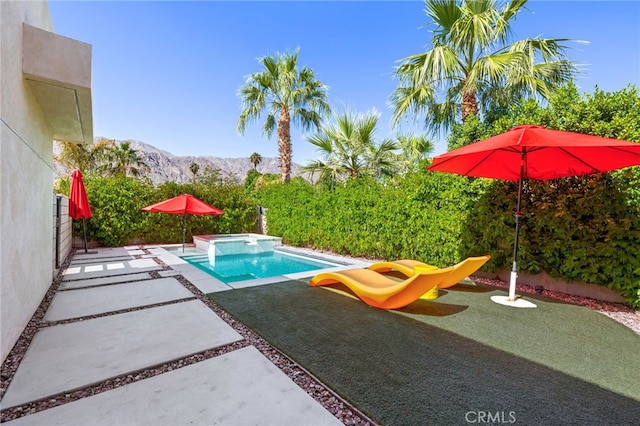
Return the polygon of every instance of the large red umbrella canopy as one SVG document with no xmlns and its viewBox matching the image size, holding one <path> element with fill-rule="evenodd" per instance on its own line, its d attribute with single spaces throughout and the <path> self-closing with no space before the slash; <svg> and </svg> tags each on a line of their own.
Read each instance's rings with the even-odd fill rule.
<svg viewBox="0 0 640 426">
<path fill-rule="evenodd" d="M 522 125 L 501 134 L 457 149 L 435 157 L 428 170 L 449 172 L 467 176 L 492 178 L 517 181 L 522 178 L 527 179 L 543 180 L 582 175 L 609 171 L 640 164 L 640 144 L 632 142 L 577 133 L 546 129 L 544 126 Z M 524 165 L 524 175 L 520 174 Z"/>
<path fill-rule="evenodd" d="M 506 132 L 434 157 L 433 161 L 428 170 L 454 173 L 465 176 L 492 178 L 519 181 L 518 198 L 515 214 L 516 222 L 516 232 L 514 244 L 513 265 L 511 275 L 508 302 L 515 302 L 515 291 L 517 272 L 517 260 L 518 240 L 520 225 L 522 188 L 524 179 L 543 180 L 605 172 L 640 164 L 640 143 L 626 141 L 577 133 L 546 129 L 544 126 L 521 125 Z"/>
<path fill-rule="evenodd" d="M 189 194 L 183 194 L 176 197 L 146 207 L 141 210 L 151 212 L 162 212 L 172 214 L 214 215 L 219 215 L 223 214 L 223 211 Z"/>
<path fill-rule="evenodd" d="M 69 199 L 69 216 L 74 219 L 83 219 L 90 218 L 92 214 L 82 176 L 80 170 L 74 170 L 71 174 L 71 185 Z"/>
<path fill-rule="evenodd" d="M 160 212 L 172 214 L 183 214 L 183 252 L 184 250 L 186 235 L 186 214 L 201 215 L 219 215 L 223 214 L 223 211 L 189 194 L 183 194 L 176 197 L 143 208 L 142 211 L 153 212 Z"/>
</svg>

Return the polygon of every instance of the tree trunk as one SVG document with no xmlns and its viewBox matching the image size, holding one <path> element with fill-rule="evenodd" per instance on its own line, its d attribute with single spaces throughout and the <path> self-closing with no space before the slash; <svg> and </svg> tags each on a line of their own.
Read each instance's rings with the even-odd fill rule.
<svg viewBox="0 0 640 426">
<path fill-rule="evenodd" d="M 279 152 L 282 175 L 282 180 L 286 183 L 290 181 L 292 158 L 292 150 L 290 130 L 290 116 L 288 108 L 284 107 L 281 110 L 278 125 L 278 138 Z"/>
<path fill-rule="evenodd" d="M 478 112 L 478 105 L 474 91 L 466 91 L 463 93 L 462 106 L 462 122 L 465 122 L 468 116 L 472 113 L 477 116 Z"/>
</svg>

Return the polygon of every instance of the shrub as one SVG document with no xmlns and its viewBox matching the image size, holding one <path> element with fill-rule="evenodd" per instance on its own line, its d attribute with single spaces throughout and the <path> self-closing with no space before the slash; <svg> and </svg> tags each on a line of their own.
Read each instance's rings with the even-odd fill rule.
<svg viewBox="0 0 640 426">
<path fill-rule="evenodd" d="M 231 233 L 254 231 L 256 226 L 256 200 L 239 185 L 225 184 L 217 185 L 164 183 L 156 188 L 151 183 L 131 177 L 99 177 L 89 175 L 84 180 L 93 215 L 87 222 L 87 238 L 104 246 L 118 246 L 137 242 L 154 243 L 181 243 L 184 216 L 160 213 L 150 213 L 140 210 L 144 207 L 184 193 L 189 193 L 202 200 L 223 210 L 224 214 L 220 216 L 205 216 L 187 215 L 187 241 L 197 234 Z M 60 191 L 68 195 L 69 187 L 67 182 L 63 181 L 57 184 Z M 79 223 L 74 223 L 74 234 L 79 235 L 82 231 Z"/>
<path fill-rule="evenodd" d="M 332 188 L 314 186 L 305 182 L 274 185 L 263 188 L 258 194 L 261 204 L 269 208 L 267 212 L 269 233 L 282 236 L 286 243 L 330 250 L 337 253 L 373 258 L 412 258 L 439 265 L 447 265 L 459 259 L 459 241 L 461 226 L 467 215 L 467 205 L 479 196 L 483 184 L 475 180 L 453 175 L 431 173 L 424 171 L 409 174 L 395 186 L 368 179 L 350 180 L 345 185 Z"/>
<path fill-rule="evenodd" d="M 393 184 L 369 180 L 348 181 L 344 186 L 317 188 L 305 183 L 264 187 L 257 193 L 261 203 L 266 207 L 270 233 L 280 235 L 290 244 L 308 246 L 356 256 L 392 259 L 413 258 L 440 266 L 449 265 L 471 255 L 492 254 L 487 270 L 511 269 L 515 231 L 514 213 L 517 197 L 517 183 L 486 179 L 477 179 L 422 171 L 394 179 Z M 631 306 L 640 307 L 640 168 L 635 167 L 604 174 L 545 181 L 525 182 L 522 210 L 525 214 L 521 228 L 518 259 L 519 270 L 535 274 L 543 271 L 566 281 L 581 281 L 603 285 L 621 294 Z M 572 83 L 555 95 L 544 109 L 534 101 L 526 101 L 508 110 L 492 111 L 484 122 L 473 117 L 465 123 L 454 127 L 449 139 L 450 148 L 461 146 L 502 132 L 518 124 L 539 124 L 555 129 L 579 132 L 640 142 L 640 97 L 633 85 L 614 93 L 604 93 L 596 89 L 593 95 L 580 96 Z"/>
</svg>

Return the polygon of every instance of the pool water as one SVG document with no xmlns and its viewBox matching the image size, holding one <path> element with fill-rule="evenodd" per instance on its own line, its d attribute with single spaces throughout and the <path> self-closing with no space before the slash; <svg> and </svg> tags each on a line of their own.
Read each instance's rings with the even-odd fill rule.
<svg viewBox="0 0 640 426">
<path fill-rule="evenodd" d="M 212 263 L 207 254 L 184 256 L 183 259 L 227 284 L 241 281 L 272 277 L 333 267 L 337 265 L 286 254 L 274 251 L 251 254 L 244 253 L 215 256 Z"/>
</svg>

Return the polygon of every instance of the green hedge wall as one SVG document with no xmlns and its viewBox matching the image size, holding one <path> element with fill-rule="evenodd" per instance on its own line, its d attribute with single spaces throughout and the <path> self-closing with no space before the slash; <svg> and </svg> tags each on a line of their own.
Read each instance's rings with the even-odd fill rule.
<svg viewBox="0 0 640 426">
<path fill-rule="evenodd" d="M 514 213 L 517 196 L 517 183 L 475 178 L 422 171 L 410 175 L 394 185 L 365 180 L 350 181 L 345 186 L 328 189 L 301 182 L 266 186 L 258 192 L 260 203 L 266 207 L 269 233 L 283 237 L 285 243 L 327 250 L 353 256 L 380 259 L 412 258 L 440 266 L 451 265 L 468 256 L 490 254 L 492 258 L 485 270 L 511 269 L 515 231 Z M 621 294 L 631 306 L 640 307 L 640 204 L 639 200 L 640 167 L 607 174 L 539 182 L 533 181 L 526 184 L 523 205 L 524 216 L 520 236 L 518 270 L 535 274 L 544 271 L 552 276 L 568 281 L 581 281 L 604 285 Z"/>
<path fill-rule="evenodd" d="M 103 246 L 119 246 L 138 242 L 151 243 L 182 243 L 182 215 L 143 212 L 141 208 L 184 193 L 189 193 L 202 200 L 223 210 L 224 214 L 220 216 L 187 216 L 187 241 L 191 241 L 192 235 L 256 231 L 256 200 L 242 186 L 232 185 L 213 186 L 198 184 L 178 184 L 171 181 L 155 188 L 151 183 L 131 177 L 108 177 L 86 176 L 84 180 L 93 215 L 87 222 L 87 238 Z M 67 180 L 58 184 L 58 191 L 68 195 L 69 191 Z M 81 221 L 74 221 L 74 233 L 81 236 Z"/>
<path fill-rule="evenodd" d="M 289 244 L 333 251 L 337 253 L 360 257 L 392 259 L 411 258 L 441 265 L 451 264 L 461 258 L 459 239 L 461 228 L 469 212 L 468 205 L 479 198 L 486 183 L 479 180 L 444 174 L 422 172 L 409 175 L 400 185 L 386 185 L 365 179 L 349 181 L 345 186 L 331 189 L 323 189 L 304 182 L 292 182 L 287 185 L 271 185 L 260 190 L 258 196 L 261 204 L 268 208 L 267 217 L 270 234 L 281 236 Z"/>
<path fill-rule="evenodd" d="M 518 270 L 534 274 L 544 271 L 554 277 L 567 281 L 579 281 L 603 285 L 621 294 L 631 306 L 640 307 L 640 204 L 638 194 L 640 183 L 640 166 L 612 173 L 547 181 L 530 181 L 525 186 L 522 210 L 524 214 L 521 228 L 518 257 Z M 461 253 L 479 249 L 492 252 L 492 259 L 488 267 L 509 269 L 512 261 L 515 223 L 513 215 L 517 193 L 517 183 L 495 181 L 469 213 L 468 221 L 461 232 Z"/>
</svg>

